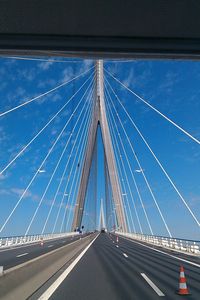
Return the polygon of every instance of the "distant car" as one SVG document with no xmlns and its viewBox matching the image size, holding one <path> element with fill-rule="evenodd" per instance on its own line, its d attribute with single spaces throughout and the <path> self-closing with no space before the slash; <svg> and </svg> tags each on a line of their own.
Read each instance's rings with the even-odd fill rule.
<svg viewBox="0 0 200 300">
<path fill-rule="evenodd" d="M 101 233 L 105 233 L 105 229 L 102 228 L 101 231 Z"/>
</svg>

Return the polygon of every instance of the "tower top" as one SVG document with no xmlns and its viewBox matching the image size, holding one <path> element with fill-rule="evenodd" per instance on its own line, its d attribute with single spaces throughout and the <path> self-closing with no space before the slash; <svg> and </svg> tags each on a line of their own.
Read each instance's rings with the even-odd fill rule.
<svg viewBox="0 0 200 300">
<path fill-rule="evenodd" d="M 102 91 L 103 85 L 102 87 L 103 77 L 103 60 L 97 60 L 96 63 L 97 84 L 97 97 L 101 98 L 102 94 L 102 93 L 103 89 Z"/>
</svg>

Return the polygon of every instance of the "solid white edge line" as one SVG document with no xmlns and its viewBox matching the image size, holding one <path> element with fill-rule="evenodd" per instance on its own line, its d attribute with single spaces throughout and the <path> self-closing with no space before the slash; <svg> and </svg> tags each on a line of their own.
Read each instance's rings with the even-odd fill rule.
<svg viewBox="0 0 200 300">
<path fill-rule="evenodd" d="M 15 257 L 21 257 L 27 255 L 29 253 L 22 253 L 24 254 L 20 254 Z"/>
<path fill-rule="evenodd" d="M 157 294 L 157 295 L 163 297 L 161 296 L 165 296 L 161 290 L 150 280 L 146 274 L 142 273 L 141 274 L 141 275 L 151 287 Z"/>
<path fill-rule="evenodd" d="M 93 243 L 97 238 L 100 235 L 98 234 L 93 240 L 79 255 L 69 266 L 57 279 L 38 299 L 39 300 L 48 300 L 51 296 L 65 279 L 73 269 L 79 261 L 87 251 Z"/>
<path fill-rule="evenodd" d="M 140 245 L 144 247 L 148 248 L 159 253 L 161 253 L 165 255 L 176 259 L 187 263 L 197 267 L 200 268 L 200 265 L 198 264 L 185 259 L 177 257 L 168 253 L 162 251 L 151 247 L 143 244 L 132 239 L 125 237 L 120 236 L 123 238 L 130 241 Z"/>
</svg>

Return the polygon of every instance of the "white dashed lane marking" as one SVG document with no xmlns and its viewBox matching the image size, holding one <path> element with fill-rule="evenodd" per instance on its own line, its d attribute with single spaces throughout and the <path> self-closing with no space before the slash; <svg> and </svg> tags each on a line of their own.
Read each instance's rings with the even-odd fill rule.
<svg viewBox="0 0 200 300">
<path fill-rule="evenodd" d="M 125 253 L 123 253 L 124 257 L 128 258 L 128 255 Z"/>
<path fill-rule="evenodd" d="M 21 257 L 27 255 L 29 253 L 22 253 L 24 254 L 20 254 L 15 257 Z"/>
<path fill-rule="evenodd" d="M 161 290 L 150 280 L 146 274 L 142 273 L 141 274 L 141 275 L 151 287 L 157 294 L 159 296 L 165 296 Z"/>
</svg>

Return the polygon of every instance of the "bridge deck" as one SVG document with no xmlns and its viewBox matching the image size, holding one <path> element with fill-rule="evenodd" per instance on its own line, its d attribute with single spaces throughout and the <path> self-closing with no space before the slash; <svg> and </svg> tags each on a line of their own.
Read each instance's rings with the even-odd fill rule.
<svg viewBox="0 0 200 300">
<path fill-rule="evenodd" d="M 142 272 L 152 281 L 161 292 L 165 295 L 166 299 L 180 299 L 180 296 L 175 293 L 178 288 L 179 278 L 179 270 L 180 264 L 184 265 L 188 284 L 191 294 L 190 299 L 199 299 L 200 292 L 200 288 L 199 284 L 200 278 L 199 268 L 185 262 L 182 262 L 172 257 L 158 252 L 123 238 L 119 238 L 118 248 L 115 235 L 110 236 L 107 234 L 101 234 L 87 252 L 81 260 L 53 294 L 50 299 L 66 299 L 66 295 L 71 300 L 75 300 L 80 299 L 85 300 L 120 299 L 156 299 L 159 297 L 157 294 L 141 275 Z M 200 262 L 199 258 L 195 258 L 196 262 L 200 266 Z M 181 254 L 177 254 L 177 257 L 182 257 Z M 191 258 L 187 256 L 187 261 Z M 184 255 L 182 259 L 186 259 Z"/>
</svg>

